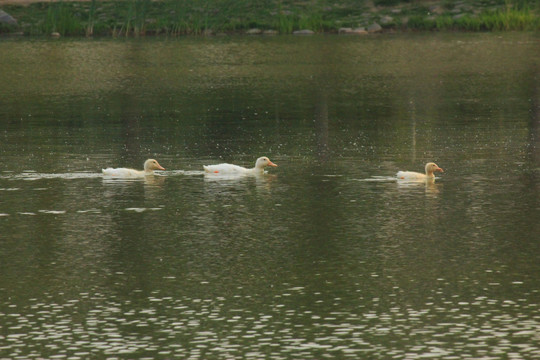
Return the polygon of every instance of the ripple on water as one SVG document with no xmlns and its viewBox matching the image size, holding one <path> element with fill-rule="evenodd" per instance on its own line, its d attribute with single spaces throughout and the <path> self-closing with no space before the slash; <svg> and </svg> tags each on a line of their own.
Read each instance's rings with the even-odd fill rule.
<svg viewBox="0 0 540 360">
<path fill-rule="evenodd" d="M 306 288 L 290 286 L 272 307 L 255 312 L 239 305 L 245 300 L 251 302 L 254 297 L 230 293 L 230 297 L 200 298 L 161 296 L 157 291 L 135 302 L 102 295 L 85 293 L 64 302 L 53 302 L 35 298 L 25 307 L 12 307 L 4 302 L 0 318 L 4 326 L 3 350 L 7 357 L 16 358 L 30 357 L 37 352 L 41 352 L 39 356 L 49 358 L 57 357 L 77 358 L 113 356 L 122 354 L 140 359 L 146 356 L 162 357 L 240 359 L 279 358 L 384 358 L 388 356 L 399 358 L 418 359 L 428 358 L 447 359 L 461 358 L 465 354 L 470 357 L 495 358 L 511 352 L 520 358 L 539 358 L 540 350 L 535 346 L 540 328 L 540 317 L 532 317 L 524 315 L 538 309 L 538 304 L 516 301 L 494 302 L 486 297 L 477 297 L 470 301 L 451 300 L 446 303 L 429 302 L 422 307 L 396 305 L 384 310 L 377 308 L 336 309 L 330 312 L 319 312 L 316 307 L 304 307 L 289 299 L 296 296 L 305 297 Z M 512 307 L 512 313 L 501 312 L 503 302 Z"/>
<path fill-rule="evenodd" d="M 44 179 L 88 179 L 104 177 L 101 173 L 87 172 L 60 173 L 39 173 L 31 170 L 27 170 L 19 174 L 7 174 L 0 177 L 0 178 L 4 179 L 13 180 L 25 180 L 32 181 Z"/>
<path fill-rule="evenodd" d="M 130 207 L 132 208 L 128 208 L 124 209 L 127 211 L 131 211 L 135 212 L 140 213 L 147 211 L 157 211 L 162 210 L 164 209 L 160 207 L 150 208 L 146 208 Z"/>
</svg>

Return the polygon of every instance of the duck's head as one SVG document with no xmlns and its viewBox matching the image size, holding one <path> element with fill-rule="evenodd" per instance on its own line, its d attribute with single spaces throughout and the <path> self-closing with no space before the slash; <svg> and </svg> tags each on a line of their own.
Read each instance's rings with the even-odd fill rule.
<svg viewBox="0 0 540 360">
<path fill-rule="evenodd" d="M 257 159 L 255 167 L 259 169 L 262 169 L 266 167 L 267 166 L 277 167 L 278 165 L 274 163 L 267 157 L 261 157 Z"/>
<path fill-rule="evenodd" d="M 432 162 L 426 164 L 425 169 L 426 175 L 431 176 L 433 176 L 433 173 L 437 171 L 439 172 L 443 172 L 445 171 L 436 164 Z"/>
<path fill-rule="evenodd" d="M 154 159 L 149 159 L 145 161 L 144 165 L 144 169 L 145 171 L 160 170 L 166 170 Z"/>
</svg>

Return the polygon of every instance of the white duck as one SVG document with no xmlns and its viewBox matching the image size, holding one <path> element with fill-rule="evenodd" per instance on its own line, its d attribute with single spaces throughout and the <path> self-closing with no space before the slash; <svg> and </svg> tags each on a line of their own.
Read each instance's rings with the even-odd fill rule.
<svg viewBox="0 0 540 360">
<path fill-rule="evenodd" d="M 399 171 L 396 175 L 398 180 L 415 181 L 422 181 L 431 180 L 435 178 L 434 173 L 435 171 L 441 172 L 445 172 L 439 166 L 432 162 L 426 164 L 425 169 L 425 174 L 409 171 Z"/>
<path fill-rule="evenodd" d="M 279 166 L 274 163 L 267 157 L 259 157 L 256 162 L 255 167 L 250 169 L 235 165 L 225 163 L 214 165 L 203 166 L 206 173 L 220 174 L 225 175 L 255 175 L 264 173 L 264 167 L 269 166 L 275 167 Z"/>
<path fill-rule="evenodd" d="M 138 170 L 127 168 L 110 168 L 102 169 L 103 175 L 121 178 L 138 178 L 154 174 L 154 170 L 166 170 L 154 159 L 147 159 L 144 164 L 144 170 Z"/>
</svg>

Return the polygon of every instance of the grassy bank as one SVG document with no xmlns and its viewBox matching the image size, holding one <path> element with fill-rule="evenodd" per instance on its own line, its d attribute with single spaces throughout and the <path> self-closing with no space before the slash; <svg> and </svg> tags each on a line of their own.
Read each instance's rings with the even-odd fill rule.
<svg viewBox="0 0 540 360">
<path fill-rule="evenodd" d="M 54 33 L 69 36 L 135 36 L 159 34 L 173 35 L 260 32 L 288 34 L 297 30 L 308 29 L 314 32 L 337 32 L 346 28 L 354 29 L 367 28 L 375 23 L 380 25 L 383 31 L 447 30 L 472 31 L 540 30 L 539 6 L 537 1 L 515 0 L 438 1 L 384 0 L 365 1 L 359 0 L 344 0 L 338 4 L 324 0 L 295 1 L 291 0 L 264 0 L 254 1 L 230 0 L 134 0 L 104 1 L 93 0 L 89 1 L 60 1 L 48 3 L 31 3 L 27 5 L 7 4 L 0 8 L 18 20 L 18 25 L 0 24 L 0 33 L 23 33 L 27 35 L 48 35 Z"/>
</svg>

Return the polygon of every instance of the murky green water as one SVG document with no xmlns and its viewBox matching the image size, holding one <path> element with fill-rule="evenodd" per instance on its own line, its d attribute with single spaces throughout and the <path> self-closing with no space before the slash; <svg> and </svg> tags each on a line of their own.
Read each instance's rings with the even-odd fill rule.
<svg viewBox="0 0 540 360">
<path fill-rule="evenodd" d="M 250 359 L 392 358 L 487 359 L 540 357 L 540 146 L 538 37 L 530 34 L 431 34 L 365 37 L 259 37 L 104 40 L 0 40 L 0 358 L 109 358 Z M 279 165 L 263 176 L 227 179 L 203 176 L 202 165 L 223 162 L 250 165 L 264 154 Z M 145 180 L 103 179 L 99 169 L 110 166 L 140 167 L 151 156 L 168 170 Z M 403 184 L 391 179 L 398 170 L 421 170 L 429 160 L 446 169 L 433 184 Z"/>
</svg>

